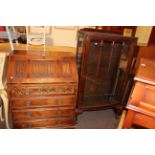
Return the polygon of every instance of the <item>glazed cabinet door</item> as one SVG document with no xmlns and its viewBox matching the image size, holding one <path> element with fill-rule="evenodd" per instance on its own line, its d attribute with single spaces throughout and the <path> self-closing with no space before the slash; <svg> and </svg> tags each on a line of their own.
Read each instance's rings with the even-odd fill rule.
<svg viewBox="0 0 155 155">
<path fill-rule="evenodd" d="M 131 41 L 127 40 L 112 38 L 93 38 L 93 37 L 90 39 L 87 38 L 87 42 L 84 42 L 83 46 L 82 43 L 80 44 L 83 50 L 82 52 L 79 72 L 80 72 L 79 93 L 78 97 L 79 101 L 79 107 L 91 107 L 110 106 L 113 104 L 121 104 L 122 100 L 124 97 L 128 81 L 129 81 L 129 75 L 133 64 L 132 62 L 132 58 L 134 53 L 133 48 Z"/>
</svg>

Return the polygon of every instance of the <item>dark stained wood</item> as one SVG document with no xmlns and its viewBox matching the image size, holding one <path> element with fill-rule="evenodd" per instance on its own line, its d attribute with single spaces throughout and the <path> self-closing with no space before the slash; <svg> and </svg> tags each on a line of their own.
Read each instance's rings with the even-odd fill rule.
<svg viewBox="0 0 155 155">
<path fill-rule="evenodd" d="M 124 124 L 124 128 L 131 128 L 133 124 L 134 125 L 138 125 L 147 128 L 155 128 L 155 71 L 155 62 L 147 59 L 141 59 L 141 61 L 135 77 L 135 85 L 132 92 L 129 100 L 127 106 L 128 111 L 127 114 Z"/>
<path fill-rule="evenodd" d="M 153 26 L 150 36 L 148 43 L 150 45 L 155 45 L 155 26 Z"/>
<path fill-rule="evenodd" d="M 135 36 L 136 28 L 138 27 L 134 26 L 97 26 L 94 28 L 86 28 L 84 29 L 90 31 L 94 32 L 92 31 L 97 31 L 106 33 L 110 33 L 119 34 L 123 35 L 123 33 L 125 29 L 133 31 L 131 32 L 131 36 Z"/>
<path fill-rule="evenodd" d="M 78 32 L 77 54 L 77 58 L 79 77 L 78 105 L 78 108 L 86 110 L 92 110 L 110 108 L 115 107 L 123 107 L 127 101 L 131 88 L 133 80 L 135 60 L 136 60 L 135 48 L 137 39 L 133 37 L 126 37 L 119 35 L 104 33 L 100 31 L 90 31 L 87 29 L 83 29 Z"/>
<path fill-rule="evenodd" d="M 12 120 L 12 124 L 13 128 L 73 128 L 76 122 L 76 106 L 78 81 L 77 68 L 76 63 L 75 56 L 70 53 L 65 53 L 57 52 L 59 53 L 51 52 L 50 53 L 39 51 L 41 52 L 36 53 L 32 51 L 14 51 L 9 57 L 7 79 L 7 90 L 9 97 L 9 107 L 11 111 Z"/>
</svg>

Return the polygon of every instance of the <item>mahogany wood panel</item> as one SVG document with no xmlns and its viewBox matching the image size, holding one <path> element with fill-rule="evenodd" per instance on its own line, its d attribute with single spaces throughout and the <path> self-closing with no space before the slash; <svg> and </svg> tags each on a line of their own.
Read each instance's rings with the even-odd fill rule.
<svg viewBox="0 0 155 155">
<path fill-rule="evenodd" d="M 155 129 L 155 124 L 154 121 L 155 123 L 155 118 L 153 117 L 149 117 L 151 116 L 144 115 L 140 113 L 136 113 L 133 120 L 133 124 L 138 125 L 141 127 L 148 128 L 150 128 Z"/>
<path fill-rule="evenodd" d="M 155 62 L 155 46 L 154 45 L 150 45 L 148 46 L 140 46 L 139 49 L 138 56 L 137 57 L 136 68 L 138 68 L 140 64 L 141 59 L 144 58 L 142 59 L 154 60 Z"/>
<path fill-rule="evenodd" d="M 142 58 L 140 62 L 140 64 L 136 74 L 135 80 L 138 81 L 153 85 L 155 85 L 155 71 L 154 73 L 155 67 L 155 63 L 154 59 L 148 59 L 150 60 Z"/>
<path fill-rule="evenodd" d="M 149 128 L 155 128 L 155 75 L 154 71 L 155 69 L 155 65 L 154 61 L 151 61 L 146 59 L 142 59 L 136 74 L 135 79 L 135 85 L 132 92 L 129 100 L 127 106 L 128 111 L 127 114 L 124 124 L 124 128 L 131 128 L 133 124 L 134 125 L 138 125 L 142 127 Z"/>
<path fill-rule="evenodd" d="M 138 27 L 134 26 L 97 26 L 93 29 L 94 28 L 86 28 L 86 30 L 92 31 L 92 32 L 97 30 L 101 32 L 108 33 L 121 34 L 122 36 L 125 29 L 131 30 L 131 36 L 135 36 L 136 28 Z"/>
</svg>

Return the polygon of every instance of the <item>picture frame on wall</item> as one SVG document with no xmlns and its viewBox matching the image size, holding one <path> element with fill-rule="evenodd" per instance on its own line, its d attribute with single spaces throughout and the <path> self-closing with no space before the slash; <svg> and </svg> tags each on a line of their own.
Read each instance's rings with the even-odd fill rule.
<svg viewBox="0 0 155 155">
<path fill-rule="evenodd" d="M 30 26 L 28 28 L 29 33 L 32 34 L 39 34 L 44 33 L 44 27 L 45 27 L 45 31 L 46 35 L 50 35 L 52 31 L 51 26 Z"/>
<path fill-rule="evenodd" d="M 134 30 L 127 28 L 126 27 L 123 31 L 123 35 L 126 36 L 131 37 L 132 35 L 132 31 Z"/>
<path fill-rule="evenodd" d="M 55 29 L 60 29 L 71 30 L 75 30 L 76 28 L 76 26 L 55 26 Z"/>
</svg>

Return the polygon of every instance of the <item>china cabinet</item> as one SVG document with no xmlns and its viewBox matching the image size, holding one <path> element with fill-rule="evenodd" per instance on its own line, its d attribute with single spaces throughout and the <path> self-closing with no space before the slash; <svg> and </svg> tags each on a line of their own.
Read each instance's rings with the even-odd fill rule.
<svg viewBox="0 0 155 155">
<path fill-rule="evenodd" d="M 80 29 L 78 33 L 77 51 L 77 55 L 76 55 L 78 67 L 79 79 L 78 104 L 78 108 L 84 110 L 89 110 L 111 108 L 118 108 L 123 107 L 126 103 L 132 86 L 135 69 L 136 56 L 137 56 L 136 46 L 137 38 L 133 37 L 126 37 L 122 35 L 118 35 L 114 34 L 104 33 L 98 30 Z"/>
</svg>

